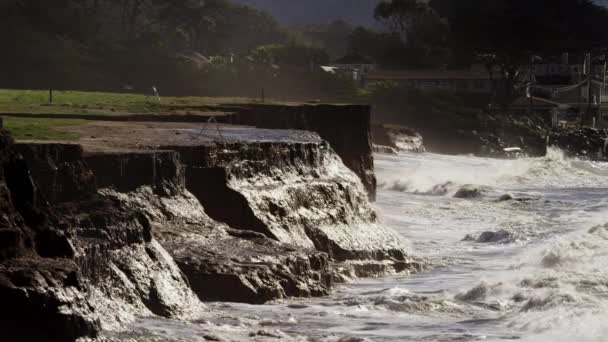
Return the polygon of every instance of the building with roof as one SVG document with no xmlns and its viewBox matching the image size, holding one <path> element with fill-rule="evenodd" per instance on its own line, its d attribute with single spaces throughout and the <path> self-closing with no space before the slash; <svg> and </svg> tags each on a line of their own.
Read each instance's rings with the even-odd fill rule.
<svg viewBox="0 0 608 342">
<path fill-rule="evenodd" d="M 332 73 L 343 75 L 349 78 L 351 78 L 359 84 L 363 85 L 367 75 L 371 72 L 377 69 L 376 64 L 369 58 L 358 53 L 353 52 L 342 57 L 323 69 L 332 68 Z"/>
<path fill-rule="evenodd" d="M 493 88 L 493 83 L 487 71 L 469 69 L 461 70 L 451 70 L 434 69 L 430 70 L 374 70 L 367 74 L 365 85 L 369 87 L 382 82 L 393 82 L 403 86 L 421 90 L 438 90 L 458 92 L 491 93 Z"/>
</svg>

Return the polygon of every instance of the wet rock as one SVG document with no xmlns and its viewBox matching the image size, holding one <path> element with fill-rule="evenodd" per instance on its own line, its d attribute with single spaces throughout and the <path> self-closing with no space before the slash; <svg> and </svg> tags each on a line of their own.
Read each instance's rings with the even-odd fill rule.
<svg viewBox="0 0 608 342">
<path fill-rule="evenodd" d="M 548 138 L 548 145 L 562 149 L 570 156 L 585 158 L 589 158 L 595 160 L 608 160 L 608 130 L 604 129 L 584 128 L 579 128 L 575 129 L 565 129 L 552 131 Z"/>
<path fill-rule="evenodd" d="M 490 231 L 484 232 L 478 237 L 476 241 L 479 243 L 494 243 L 504 241 L 509 241 L 513 239 L 513 235 L 511 232 L 504 230 L 500 230 L 496 232 L 492 232 Z"/>
<path fill-rule="evenodd" d="M 391 148 L 397 151 L 403 151 L 421 153 L 426 152 L 423 142 L 422 136 L 417 132 L 409 128 L 397 125 L 377 124 L 372 124 L 371 128 L 372 136 L 372 141 L 379 146 L 383 146 Z"/>
<path fill-rule="evenodd" d="M 497 201 L 500 202 L 505 202 L 510 201 L 514 199 L 512 195 L 508 194 L 503 194 L 505 195 L 500 196 Z"/>
<path fill-rule="evenodd" d="M 510 231 L 502 229 L 495 232 L 491 231 L 487 231 L 482 233 L 478 236 L 468 235 L 462 240 L 465 241 L 480 243 L 508 243 L 516 241 L 518 239 L 517 235 Z"/>
<path fill-rule="evenodd" d="M 94 172 L 89 167 L 79 146 L 55 144 L 20 144 L 19 150 L 23 152 L 23 160 L 35 170 L 32 174 L 42 185 L 37 189 L 40 196 L 50 200 L 40 202 L 49 204 L 55 220 L 62 229 L 61 234 L 50 234 L 54 229 L 46 229 L 39 235 L 49 242 L 38 245 L 39 254 L 49 257 L 55 255 L 66 257 L 74 264 L 74 274 L 83 279 L 82 295 L 85 299 L 86 307 L 95 311 L 95 316 L 104 329 L 117 329 L 123 323 L 134 319 L 138 316 L 160 315 L 165 317 L 180 318 L 194 317 L 202 308 L 198 299 L 191 290 L 176 264 L 166 252 L 152 237 L 151 226 L 145 215 L 140 212 L 127 209 L 98 195 Z M 68 246 L 71 252 L 60 252 L 61 246 Z M 160 167 L 155 171 L 159 180 L 163 174 Z M 60 236 L 67 240 L 62 245 Z M 45 177 L 50 170 L 52 177 Z"/>
<path fill-rule="evenodd" d="M 207 301 L 227 301 L 260 304 L 271 300 L 289 297 L 306 297 L 327 295 L 332 285 L 332 276 L 328 254 L 277 242 L 257 232 L 237 230 L 215 221 L 208 217 L 197 199 L 185 190 L 173 196 L 160 198 L 154 194 L 151 188 L 141 188 L 131 193 L 121 193 L 108 189 L 101 191 L 107 198 L 135 211 L 144 212 L 151 220 L 154 234 L 169 252 L 182 271 L 188 278 L 189 283 L 200 299 Z"/>
<path fill-rule="evenodd" d="M 328 142 L 332 148 L 340 157 L 345 165 L 359 177 L 371 200 L 375 200 L 376 194 L 376 178 L 374 172 L 374 166 L 371 135 L 370 130 L 371 108 L 365 105 L 310 105 L 296 106 L 253 104 L 241 105 L 230 110 L 239 114 L 230 119 L 233 124 L 251 125 L 260 128 L 305 130 L 315 132 L 324 140 Z"/>
<path fill-rule="evenodd" d="M 146 185 L 152 186 L 155 191 L 162 195 L 184 185 L 184 179 L 183 168 L 179 161 L 179 156 L 176 152 L 170 151 L 135 151 L 130 153 L 107 152 L 102 152 L 88 153 L 84 156 L 84 160 L 95 173 L 98 188 L 106 188 L 110 187 L 122 192 L 127 192 L 135 190 L 140 187 Z"/>
<path fill-rule="evenodd" d="M 258 232 L 276 241 L 326 253 L 337 262 L 358 261 L 374 261 L 389 269 L 394 264 L 408 263 L 409 259 L 397 234 L 381 226 L 358 177 L 343 164 L 340 159 L 326 143 L 309 137 L 307 141 L 280 142 L 250 142 L 217 144 L 210 146 L 166 146 L 162 148 L 178 151 L 184 164 L 188 166 L 186 173 L 186 188 L 197 197 L 208 215 L 216 221 L 223 222 L 235 229 Z"/>
<path fill-rule="evenodd" d="M 454 297 L 459 300 L 468 302 L 479 301 L 484 300 L 490 291 L 492 286 L 484 282 L 468 291 L 457 295 Z"/>
<path fill-rule="evenodd" d="M 397 155 L 398 153 L 398 151 L 394 148 L 389 146 L 379 145 L 375 145 L 374 143 L 373 148 L 374 153 L 389 154 L 393 155 Z"/>
<path fill-rule="evenodd" d="M 454 198 L 465 199 L 471 199 L 478 198 L 482 196 L 482 190 L 478 187 L 471 185 L 465 185 L 458 190 L 454 196 Z"/>
<path fill-rule="evenodd" d="M 93 313 L 92 305 L 87 298 L 87 290 L 79 274 L 77 265 L 72 259 L 74 252 L 65 230 L 40 194 L 26 164 L 17 152 L 12 140 L 4 131 L 0 131 L 0 219 L 0 300 L 3 304 L 0 308 L 0 336 L 7 340 L 20 341 L 73 341 L 80 337 L 95 337 L 98 333 L 100 326 Z"/>
</svg>

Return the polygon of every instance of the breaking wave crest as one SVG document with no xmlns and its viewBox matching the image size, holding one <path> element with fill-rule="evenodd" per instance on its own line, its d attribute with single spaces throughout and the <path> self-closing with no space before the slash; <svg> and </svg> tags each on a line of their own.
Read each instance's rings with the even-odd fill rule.
<svg viewBox="0 0 608 342">
<path fill-rule="evenodd" d="M 448 156 L 428 154 L 428 159 L 412 168 L 408 173 L 400 175 L 380 173 L 380 186 L 386 190 L 418 194 L 447 196 L 454 195 L 459 188 L 465 185 L 472 185 L 489 188 L 493 188 L 498 190 L 515 186 L 536 187 L 580 185 L 582 176 L 589 185 L 597 184 L 597 178 L 603 178 L 608 176 L 608 164 L 567 158 L 562 150 L 555 148 L 549 148 L 546 156 L 539 158 L 523 158 L 512 160 L 506 160 L 482 158 L 472 158 L 465 156 Z M 447 162 L 453 166 L 448 169 L 441 167 Z"/>
</svg>

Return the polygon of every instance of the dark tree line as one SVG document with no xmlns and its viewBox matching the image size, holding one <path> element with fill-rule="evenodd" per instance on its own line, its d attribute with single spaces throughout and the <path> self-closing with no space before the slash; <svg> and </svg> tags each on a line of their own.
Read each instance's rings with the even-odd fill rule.
<svg viewBox="0 0 608 342">
<path fill-rule="evenodd" d="M 386 26 L 384 30 L 356 27 L 340 21 L 329 24 L 288 30 L 265 12 L 223 0 L 0 0 L 0 87 L 63 88 L 115 90 L 127 89 L 146 90 L 157 84 L 165 93 L 203 95 L 253 95 L 260 92 L 260 80 L 289 97 L 287 88 L 297 89 L 299 93 L 320 98 L 318 89 L 330 90 L 339 85 L 344 86 L 337 93 L 352 93 L 352 85 L 310 71 L 350 51 L 371 57 L 385 68 L 425 68 L 443 65 L 460 66 L 477 61 L 500 67 L 503 74 L 513 75 L 513 68 L 528 61 L 531 55 L 581 51 L 605 46 L 608 41 L 608 11 L 587 0 L 387 0 L 379 2 L 375 12 L 367 14 Z M 184 55 L 225 56 L 220 61 L 204 65 Z"/>
<path fill-rule="evenodd" d="M 287 35 L 273 18 L 262 12 L 222 0 L 6 0 L 0 3 L 0 36 L 2 43 L 0 58 L 0 86 L 37 88 L 54 87 L 114 89 L 128 85 L 135 87 L 148 87 L 158 82 L 168 84 L 179 93 L 180 83 L 186 83 L 191 72 L 185 62 L 179 59 L 177 55 L 195 51 L 207 56 L 212 55 L 246 52 L 260 45 L 287 42 Z"/>
<path fill-rule="evenodd" d="M 379 4 L 374 15 L 382 21 L 394 32 L 400 35 L 405 46 L 411 48 L 424 48 L 429 57 L 433 51 L 444 49 L 449 52 L 445 56 L 445 61 L 454 64 L 471 62 L 478 56 L 493 55 L 504 63 L 525 63 L 529 56 L 534 54 L 545 55 L 559 53 L 564 51 L 577 52 L 601 49 L 608 44 L 608 10 L 589 0 L 468 0 L 464 1 L 448 0 L 388 0 Z"/>
</svg>

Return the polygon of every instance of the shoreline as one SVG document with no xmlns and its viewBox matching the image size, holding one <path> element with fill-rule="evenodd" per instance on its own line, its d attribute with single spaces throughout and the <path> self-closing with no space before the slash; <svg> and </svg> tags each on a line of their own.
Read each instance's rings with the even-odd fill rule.
<svg viewBox="0 0 608 342">
<path fill-rule="evenodd" d="M 8 156 L 1 160 L 6 170 L 18 159 L 21 166 L 0 179 L 14 201 L 5 209 L 17 219 L 7 228 L 16 233 L 13 248 L 24 250 L 0 260 L 0 295 L 22 290 L 29 296 L 12 300 L 23 312 L 12 313 L 14 325 L 2 333 L 17 338 L 51 338 L 55 341 L 71 341 L 82 337 L 95 338 L 105 331 L 119 331 L 137 318 L 151 315 L 189 321 L 206 312 L 203 301 L 233 301 L 260 304 L 274 299 L 328 295 L 334 283 L 356 278 L 421 271 L 424 262 L 411 258 L 397 234 L 383 227 L 369 203 L 375 193 L 369 122 L 369 106 L 291 106 L 269 114 L 253 114 L 255 127 L 223 125 L 220 132 L 192 129 L 197 125 L 184 123 L 93 122 L 71 128 L 84 138 L 71 142 L 19 142 L 15 145 L 3 132 L 2 152 Z M 333 126 L 347 117 L 341 130 L 322 130 L 320 135 L 295 129 Z M 32 314 L 43 309 L 33 296 L 56 304 L 46 306 L 44 325 Z M 60 259 L 71 272 L 63 281 L 64 270 L 52 265 Z M 22 271 L 33 274 L 25 280 L 18 280 Z M 24 242 L 25 234 L 35 243 Z M 29 331 L 23 324 L 37 326 Z M 360 137 L 360 143 L 347 137 Z M 28 266 L 17 267 L 28 259 Z M 36 281 L 42 275 L 47 281 Z M 30 209 L 23 209 L 20 200 Z"/>
</svg>

